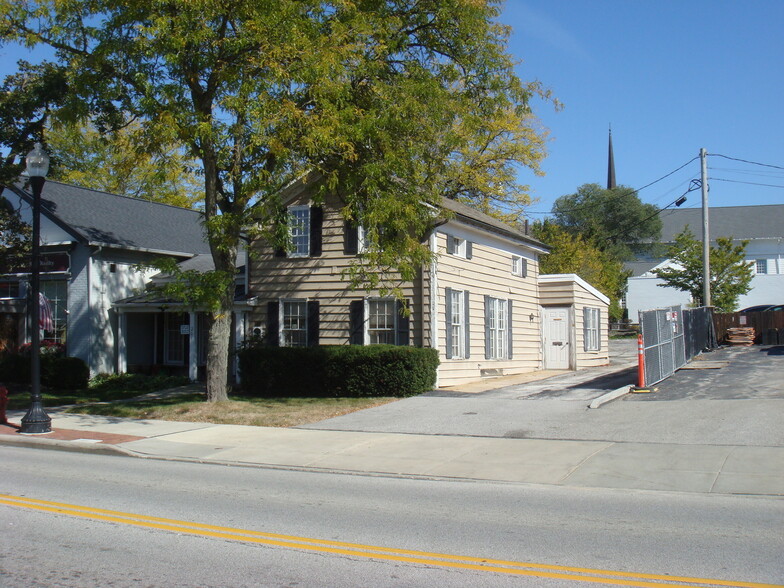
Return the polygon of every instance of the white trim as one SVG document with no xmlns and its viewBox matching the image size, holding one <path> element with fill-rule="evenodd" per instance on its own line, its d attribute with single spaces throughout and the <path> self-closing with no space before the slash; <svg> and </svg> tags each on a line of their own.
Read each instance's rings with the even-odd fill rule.
<svg viewBox="0 0 784 588">
<path fill-rule="evenodd" d="M 430 235 L 429 240 L 430 251 L 433 256 L 430 266 L 429 294 L 430 302 L 430 324 L 431 348 L 438 350 L 440 348 L 439 341 L 438 301 L 438 269 L 437 246 L 437 232 L 433 231 Z M 435 385 L 438 387 L 438 380 Z M 438 369 L 437 371 L 437 380 L 438 378 Z"/>
<path fill-rule="evenodd" d="M 575 274 L 539 274 L 539 283 L 551 283 L 574 282 L 578 284 L 595 296 L 604 303 L 609 305 L 610 299 L 590 284 Z"/>
</svg>

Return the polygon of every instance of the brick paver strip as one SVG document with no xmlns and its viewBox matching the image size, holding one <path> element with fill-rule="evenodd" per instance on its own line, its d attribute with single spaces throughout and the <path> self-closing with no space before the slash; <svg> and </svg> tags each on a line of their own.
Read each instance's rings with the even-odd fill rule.
<svg viewBox="0 0 784 588">
<path fill-rule="evenodd" d="M 144 439 L 145 437 L 97 432 L 73 430 L 53 428 L 52 432 L 44 435 L 40 435 L 41 438 L 70 441 L 83 439 L 96 440 L 105 443 L 114 445 Z M 5 435 L 13 435 L 18 436 L 18 426 L 12 423 L 7 425 L 0 424 L 0 434 Z"/>
</svg>

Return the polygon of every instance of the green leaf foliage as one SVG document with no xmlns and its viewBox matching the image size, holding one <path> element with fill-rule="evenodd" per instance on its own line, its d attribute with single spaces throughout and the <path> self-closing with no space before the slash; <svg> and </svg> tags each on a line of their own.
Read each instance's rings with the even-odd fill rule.
<svg viewBox="0 0 784 588">
<path fill-rule="evenodd" d="M 735 244 L 733 237 L 719 237 L 709 249 L 711 302 L 718 312 L 731 312 L 736 311 L 740 295 L 750 292 L 750 284 L 754 274 L 752 266 L 745 260 L 745 250 L 749 241 L 745 240 Z M 703 306 L 704 299 L 703 243 L 697 240 L 688 226 L 676 236 L 675 243 L 669 248 L 669 257 L 674 264 L 670 267 L 659 269 L 653 272 L 664 281 L 663 287 L 672 287 L 689 293 L 696 306 Z"/>
<path fill-rule="evenodd" d="M 547 274 L 572 273 L 579 276 L 611 299 L 609 313 L 612 321 L 616 321 L 622 319 L 623 311 L 620 302 L 626 289 L 626 280 L 631 273 L 623 269 L 623 263 L 612 252 L 604 251 L 588 236 L 572 232 L 552 221 L 536 222 L 532 227 L 532 234 L 551 248 L 551 252 L 540 260 L 540 273 Z"/>
<path fill-rule="evenodd" d="M 30 253 L 31 243 L 32 227 L 22 219 L 19 211 L 15 210 L 11 202 L 2 196 L 2 189 L 0 189 L 0 272 L 7 273 L 18 267 L 24 267 Z"/>
<path fill-rule="evenodd" d="M 662 222 L 657 214 L 659 210 L 655 205 L 642 203 L 633 188 L 621 186 L 611 189 L 603 189 L 599 184 L 584 184 L 578 188 L 576 193 L 558 198 L 555 202 L 552 209 L 556 222 L 575 234 L 581 234 L 592 240 L 600 249 L 610 252 L 623 261 L 630 261 L 637 254 L 649 249 L 648 242 L 657 242 L 661 234 Z"/>
</svg>

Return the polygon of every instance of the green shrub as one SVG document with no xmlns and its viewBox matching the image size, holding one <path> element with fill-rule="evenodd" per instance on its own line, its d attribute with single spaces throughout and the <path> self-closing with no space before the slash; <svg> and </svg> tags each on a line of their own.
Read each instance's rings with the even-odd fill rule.
<svg viewBox="0 0 784 588">
<path fill-rule="evenodd" d="M 40 380 L 42 385 L 52 388 L 66 390 L 79 390 L 87 387 L 89 378 L 89 369 L 83 360 L 73 357 L 65 357 L 55 354 L 41 353 L 40 358 Z M 29 384 L 31 375 L 31 357 L 13 353 L 0 359 L 0 381 L 12 382 L 22 384 Z"/>
<path fill-rule="evenodd" d="M 65 357 L 41 356 L 41 383 L 46 386 L 57 389 L 66 390 L 81 390 L 87 388 L 89 379 L 89 369 L 85 362 L 79 358 L 73 357 Z"/>
<path fill-rule="evenodd" d="M 239 361 L 243 392 L 249 395 L 267 397 L 345 397 L 410 396 L 428 391 L 435 385 L 438 356 L 437 350 L 387 345 L 365 346 L 327 346 L 311 348 L 288 348 L 249 346 L 239 352 Z"/>
<path fill-rule="evenodd" d="M 187 385 L 190 381 L 186 376 L 151 375 L 125 373 L 121 374 L 107 374 L 103 373 L 97 375 L 89 381 L 89 389 L 96 393 L 122 392 L 135 391 L 142 393 Z"/>
</svg>

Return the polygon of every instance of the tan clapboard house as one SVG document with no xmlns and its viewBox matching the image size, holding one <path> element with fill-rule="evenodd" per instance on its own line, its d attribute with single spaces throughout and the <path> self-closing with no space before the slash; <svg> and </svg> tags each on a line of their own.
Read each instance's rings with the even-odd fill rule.
<svg viewBox="0 0 784 588">
<path fill-rule="evenodd" d="M 438 348 L 440 359 L 438 386 L 450 386 L 487 377 L 525 373 L 546 367 L 542 343 L 542 311 L 539 286 L 539 256 L 547 253 L 547 247 L 529 235 L 458 202 L 444 199 L 442 206 L 447 212 L 425 238 L 436 259 L 429 267 L 423 267 L 414 281 L 401 285 L 410 314 L 401 314 L 401 301 L 362 290 L 352 290 L 343 273 L 361 251 L 361 229 L 347 224 L 341 213 L 342 203 L 334 196 L 326 196 L 317 206 L 312 197 L 312 184 L 302 182 L 288 188 L 283 202 L 287 208 L 291 246 L 287 251 L 277 250 L 262 240 L 253 241 L 249 273 L 249 298 L 256 302 L 250 317 L 252 332 L 270 345 L 293 346 L 368 344 L 383 343 Z M 573 360 L 565 369 L 580 367 Z"/>
</svg>

